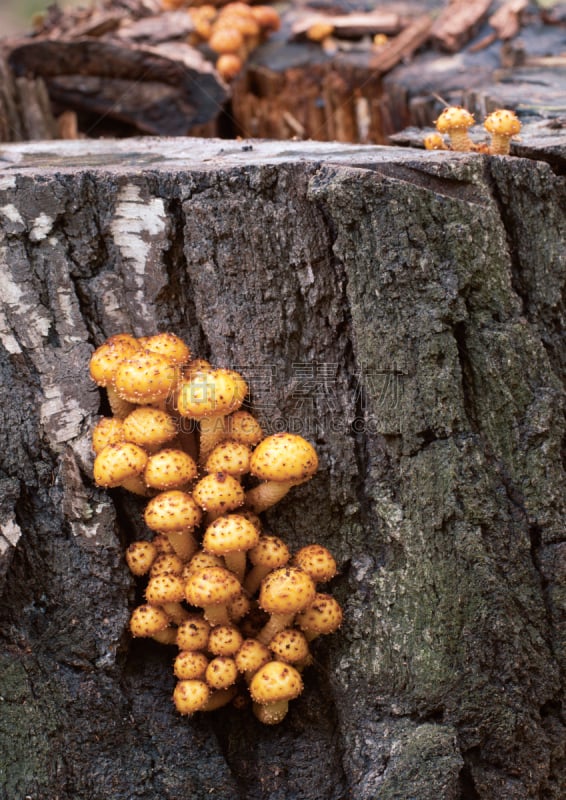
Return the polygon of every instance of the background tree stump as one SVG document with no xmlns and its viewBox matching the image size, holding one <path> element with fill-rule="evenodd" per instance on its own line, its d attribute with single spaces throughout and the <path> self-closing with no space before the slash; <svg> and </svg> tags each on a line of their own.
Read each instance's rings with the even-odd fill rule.
<svg viewBox="0 0 566 800">
<path fill-rule="evenodd" d="M 522 137 L 529 159 L 328 144 L 129 139 L 7 145 L 0 149 L 1 312 L 0 615 L 0 796 L 5 800 L 101 800 L 189 800 L 504 799 L 565 797 L 564 732 L 561 704 L 566 653 L 564 630 L 564 487 L 560 456 L 564 362 L 561 297 L 564 279 L 564 138 L 539 129 Z M 283 723 L 272 729 L 231 708 L 189 719 L 178 716 L 171 701 L 173 648 L 131 639 L 125 628 L 137 591 L 122 555 L 141 527 L 142 504 L 118 491 L 101 491 L 92 482 L 89 434 L 105 402 L 87 375 L 91 350 L 114 332 L 149 333 L 172 329 L 215 364 L 239 368 L 250 381 L 253 409 L 267 429 L 290 428 L 312 440 L 321 456 L 321 470 L 310 483 L 293 491 L 266 519 L 294 548 L 316 540 L 333 550 L 341 568 L 330 589 L 346 609 L 342 631 L 318 643 L 304 691 Z"/>
</svg>

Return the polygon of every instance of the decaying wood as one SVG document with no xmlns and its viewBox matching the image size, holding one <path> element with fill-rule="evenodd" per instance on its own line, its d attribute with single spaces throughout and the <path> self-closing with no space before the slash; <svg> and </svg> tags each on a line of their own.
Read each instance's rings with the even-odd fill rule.
<svg viewBox="0 0 566 800">
<path fill-rule="evenodd" d="M 332 27 L 334 35 L 344 38 L 360 38 L 364 36 L 373 36 L 379 33 L 390 35 L 396 35 L 406 26 L 407 20 L 395 12 L 385 12 L 378 9 L 371 12 L 363 13 L 355 12 L 345 15 L 322 14 L 309 11 L 292 15 L 298 17 L 292 22 L 291 32 L 292 38 L 305 39 L 309 30 L 315 25 L 324 23 Z"/>
<path fill-rule="evenodd" d="M 412 57 L 416 50 L 428 39 L 432 24 L 432 20 L 428 14 L 416 19 L 400 33 L 369 58 L 369 69 L 384 73 L 388 72 L 394 67 L 405 59 Z"/>
<path fill-rule="evenodd" d="M 451 0 L 445 9 L 435 21 L 431 33 L 434 42 L 440 47 L 450 52 L 458 52 L 470 40 L 488 14 L 493 0 Z"/>
<path fill-rule="evenodd" d="M 540 124 L 522 137 L 530 159 L 319 143 L 144 138 L 0 146 L 0 535 L 0 759 L 4 800 L 156 800 L 292 800 L 564 800 L 564 727 L 561 705 L 566 667 L 564 476 L 560 455 L 564 434 L 564 169 L 566 150 L 563 129 Z M 305 688 L 282 724 L 267 729 L 244 707 L 182 719 L 171 703 L 173 648 L 128 637 L 129 610 L 142 599 L 122 557 L 128 541 L 145 535 L 141 503 L 117 489 L 109 493 L 93 485 L 90 429 L 105 405 L 88 376 L 89 355 L 108 335 L 122 331 L 145 335 L 168 328 L 215 364 L 238 367 L 251 383 L 252 407 L 267 431 L 291 426 L 315 443 L 321 459 L 319 473 L 264 516 L 271 531 L 283 534 L 293 549 L 318 540 L 336 554 L 340 572 L 328 587 L 345 607 L 341 631 L 313 642 L 315 665 L 304 672 Z"/>
<path fill-rule="evenodd" d="M 227 95 L 227 90 L 212 66 L 199 51 L 187 44 L 174 42 L 150 46 L 121 41 L 86 37 L 76 40 L 56 40 L 49 38 L 34 39 L 11 50 L 10 65 L 16 75 L 32 74 L 43 77 L 53 102 L 63 109 L 69 109 L 88 114 L 92 120 L 108 117 L 130 125 L 140 132 L 162 135 L 179 135 L 187 133 L 193 125 L 201 125 L 216 117 Z"/>
</svg>

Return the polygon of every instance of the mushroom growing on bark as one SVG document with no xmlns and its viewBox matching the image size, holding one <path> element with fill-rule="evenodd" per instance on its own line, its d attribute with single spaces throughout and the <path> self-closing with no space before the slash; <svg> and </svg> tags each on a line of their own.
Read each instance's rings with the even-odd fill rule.
<svg viewBox="0 0 566 800">
<path fill-rule="evenodd" d="M 510 145 L 511 139 L 519 133 L 521 129 L 521 123 L 513 111 L 505 109 L 497 109 L 488 116 L 484 123 L 484 127 L 491 135 L 490 153 L 497 155 L 508 155 L 510 152 Z"/>
<path fill-rule="evenodd" d="M 468 130 L 475 122 L 473 115 L 463 108 L 458 106 L 452 106 L 444 109 L 435 122 L 436 127 L 438 132 L 448 134 L 450 140 L 451 146 L 454 151 L 469 151 L 473 149 L 473 144 L 468 134 Z"/>
<path fill-rule="evenodd" d="M 307 573 L 296 567 L 286 567 L 273 571 L 262 581 L 259 598 L 259 607 L 271 615 L 269 620 L 257 636 L 258 640 L 264 644 L 268 644 L 275 635 L 281 630 L 292 625 L 295 615 L 309 606 L 314 599 L 316 592 L 315 584 Z"/>
<path fill-rule="evenodd" d="M 278 724 L 287 714 L 289 701 L 299 696 L 303 688 L 303 682 L 300 674 L 292 665 L 278 661 L 271 661 L 258 669 L 250 683 L 250 693 L 254 702 L 253 709 L 256 716 L 260 721 L 266 724 Z"/>
<path fill-rule="evenodd" d="M 318 457 L 312 445 L 300 435 L 282 432 L 267 437 L 259 443 L 251 456 L 250 473 L 264 481 L 246 493 L 246 505 L 256 513 L 260 513 L 281 500 L 291 488 L 307 481 L 314 475 L 318 467 Z"/>
</svg>

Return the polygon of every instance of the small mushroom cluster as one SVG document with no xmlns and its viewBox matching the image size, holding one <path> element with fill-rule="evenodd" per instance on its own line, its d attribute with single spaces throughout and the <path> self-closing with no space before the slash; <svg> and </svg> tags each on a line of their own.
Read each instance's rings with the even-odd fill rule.
<svg viewBox="0 0 566 800">
<path fill-rule="evenodd" d="M 281 22 L 278 12 L 271 5 L 257 5 L 251 6 L 246 2 L 239 1 L 229 2 L 220 8 L 211 3 L 199 4 L 191 4 L 186 0 L 162 0 L 165 9 L 186 7 L 194 26 L 194 30 L 189 39 L 189 43 L 196 47 L 208 48 L 214 55 L 217 70 L 224 80 L 231 81 L 239 74 L 252 51 L 273 32 L 279 29 Z"/>
<path fill-rule="evenodd" d="M 312 445 L 299 435 L 283 432 L 266 436 L 255 417 L 241 407 L 249 389 L 243 375 L 192 357 L 188 346 L 173 333 L 137 338 L 127 334 L 113 335 L 93 353 L 90 363 L 91 378 L 106 390 L 112 414 L 99 420 L 92 432 L 95 483 L 106 488 L 120 487 L 148 498 L 143 517 L 150 535 L 129 545 L 125 558 L 132 573 L 145 581 L 145 602 L 133 610 L 130 621 L 131 634 L 179 647 L 173 670 L 177 680 L 173 700 L 180 714 L 213 710 L 228 703 L 245 706 L 250 698 L 255 716 L 266 724 L 277 724 L 286 714 L 289 701 L 299 695 L 303 687 L 301 671 L 313 661 L 308 644 L 317 636 L 334 632 L 343 621 L 339 602 L 319 588 L 336 574 L 336 563 L 329 550 L 318 544 L 307 545 L 293 555 L 281 538 L 265 530 L 258 515 L 282 499 L 291 488 L 309 480 L 318 468 L 318 457 Z"/>
<path fill-rule="evenodd" d="M 482 142 L 476 144 L 471 140 L 468 131 L 476 123 L 473 115 L 464 108 L 457 106 L 451 106 L 444 109 L 435 122 L 437 133 L 428 134 L 424 140 L 425 149 L 436 150 L 471 151 L 496 155 L 508 155 L 510 151 L 510 142 L 521 131 L 521 123 L 513 111 L 505 109 L 498 109 L 488 115 L 484 122 L 484 127 L 490 135 L 491 139 L 490 143 Z M 451 147 L 447 147 L 442 134 L 447 134 Z"/>
</svg>

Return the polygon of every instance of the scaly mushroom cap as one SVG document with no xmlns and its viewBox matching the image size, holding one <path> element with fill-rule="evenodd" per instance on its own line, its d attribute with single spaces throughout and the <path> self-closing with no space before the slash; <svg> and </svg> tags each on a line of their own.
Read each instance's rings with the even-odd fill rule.
<svg viewBox="0 0 566 800">
<path fill-rule="evenodd" d="M 473 125 L 475 121 L 473 115 L 463 108 L 458 106 L 453 106 L 444 109 L 435 122 L 436 127 L 439 133 L 448 133 L 452 130 L 464 129 L 465 130 Z"/>
<path fill-rule="evenodd" d="M 243 410 L 237 410 L 225 418 L 225 432 L 226 438 L 250 446 L 254 446 L 260 442 L 264 437 L 264 433 L 259 423 L 250 412 Z"/>
<path fill-rule="evenodd" d="M 177 633 L 177 645 L 182 650 L 206 650 L 211 627 L 210 625 L 200 614 L 192 614 L 178 626 Z"/>
<path fill-rule="evenodd" d="M 209 661 L 205 654 L 199 651 L 189 650 L 182 650 L 175 659 L 173 670 L 176 677 L 181 680 L 204 680 L 206 671 Z"/>
<path fill-rule="evenodd" d="M 266 481 L 278 481 L 299 484 L 311 478 L 318 468 L 318 457 L 312 445 L 301 436 L 294 434 L 283 432 L 268 436 L 260 442 L 252 454 L 250 472 L 257 477 Z"/>
<path fill-rule="evenodd" d="M 169 617 L 163 609 L 148 604 L 144 604 L 134 609 L 131 615 L 130 622 L 130 631 L 134 637 L 151 637 L 167 628 L 169 624 Z"/>
<path fill-rule="evenodd" d="M 190 561 L 183 567 L 183 576 L 186 580 L 191 572 L 210 567 L 224 567 L 224 563 L 221 558 L 213 555 L 202 550 L 198 550 L 192 557 Z"/>
<path fill-rule="evenodd" d="M 265 611 L 271 614 L 284 615 L 298 613 L 311 604 L 316 594 L 315 584 L 307 573 L 296 567 L 285 567 L 272 572 L 262 581 L 259 598 L 259 606 Z"/>
<path fill-rule="evenodd" d="M 141 447 L 129 442 L 123 442 L 108 445 L 96 456 L 93 468 L 94 481 L 97 485 L 107 488 L 119 487 L 123 482 L 140 475 L 144 471 L 148 458 L 147 454 Z"/>
<path fill-rule="evenodd" d="M 513 111 L 505 109 L 497 109 L 488 116 L 484 123 L 484 127 L 489 133 L 504 136 L 513 136 L 518 134 L 521 129 L 521 123 Z"/>
<path fill-rule="evenodd" d="M 118 395 L 129 402 L 141 404 L 148 404 L 165 400 L 172 391 L 176 383 L 178 370 L 177 366 L 166 357 L 158 353 L 147 350 L 143 350 L 119 364 L 114 379 L 114 386 Z"/>
<path fill-rule="evenodd" d="M 252 637 L 244 640 L 235 657 L 236 666 L 240 672 L 247 673 L 255 672 L 262 666 L 270 661 L 272 657 L 268 647 Z"/>
<path fill-rule="evenodd" d="M 208 686 L 204 681 L 194 679 L 192 680 L 180 680 L 176 685 L 173 694 L 173 701 L 179 713 L 186 715 L 191 714 L 205 707 L 210 697 L 210 690 Z"/>
<path fill-rule="evenodd" d="M 95 454 L 99 454 L 106 445 L 119 443 L 125 441 L 123 425 L 123 421 L 115 417 L 102 417 L 92 431 L 92 448 Z"/>
<path fill-rule="evenodd" d="M 124 438 L 143 447 L 153 448 L 158 447 L 173 439 L 178 433 L 175 421 L 171 415 L 164 411 L 148 406 L 140 406 L 132 411 L 123 421 Z"/>
<path fill-rule="evenodd" d="M 166 357 L 173 363 L 181 365 L 186 364 L 190 361 L 191 353 L 190 348 L 176 335 L 168 332 L 164 332 L 145 338 L 143 344 L 145 349 L 158 353 Z"/>
<path fill-rule="evenodd" d="M 164 554 L 158 555 L 152 564 L 150 570 L 150 576 L 152 577 L 166 573 L 169 573 L 181 576 L 184 566 L 184 562 L 179 556 L 173 553 Z"/>
<path fill-rule="evenodd" d="M 191 481 L 197 476 L 198 468 L 191 456 L 181 450 L 169 448 L 161 450 L 150 456 L 144 474 L 145 483 L 150 487 L 163 490 L 178 488 Z"/>
<path fill-rule="evenodd" d="M 185 599 L 184 583 L 179 576 L 169 573 L 163 573 L 151 577 L 147 585 L 145 593 L 146 599 L 149 604 L 160 605 L 168 603 L 178 603 Z"/>
<path fill-rule="evenodd" d="M 225 689 L 234 684 L 238 677 L 238 671 L 234 659 L 227 656 L 217 656 L 210 661 L 206 670 L 205 679 L 209 686 L 214 689 Z"/>
<path fill-rule="evenodd" d="M 228 604 L 241 590 L 241 585 L 233 573 L 221 567 L 212 567 L 193 572 L 188 576 L 185 586 L 185 596 L 188 603 L 194 606 L 203 607 Z"/>
<path fill-rule="evenodd" d="M 298 614 L 295 620 L 295 624 L 304 631 L 318 635 L 332 633 L 340 627 L 343 617 L 343 613 L 339 604 L 331 595 L 322 593 L 317 593 L 312 603 L 303 611 Z"/>
<path fill-rule="evenodd" d="M 126 551 L 126 561 L 130 570 L 134 575 L 139 576 L 147 574 L 158 557 L 158 552 L 157 548 L 152 542 L 146 541 L 135 541 L 130 544 Z"/>
<path fill-rule="evenodd" d="M 201 510 L 191 495 L 179 490 L 171 490 L 161 493 L 150 500 L 146 507 L 144 517 L 146 523 L 151 530 L 167 533 L 177 531 L 192 529 L 199 524 L 202 514 Z"/>
<path fill-rule="evenodd" d="M 300 673 L 289 664 L 277 661 L 270 661 L 258 669 L 250 683 L 250 693 L 254 702 L 262 705 L 295 699 L 302 692 L 303 684 Z"/>
<path fill-rule="evenodd" d="M 268 646 L 276 658 L 281 661 L 294 664 L 307 658 L 309 654 L 309 645 L 307 640 L 303 633 L 295 628 L 286 628 L 276 634 L 270 641 Z"/>
<path fill-rule="evenodd" d="M 193 490 L 193 496 L 195 500 L 202 509 L 213 514 L 222 514 L 243 505 L 245 497 L 243 488 L 237 479 L 225 473 L 219 472 L 206 475 L 196 484 Z"/>
<path fill-rule="evenodd" d="M 217 556 L 223 556 L 229 553 L 246 551 L 258 544 L 259 538 L 259 533 L 255 526 L 244 517 L 237 514 L 229 514 L 217 518 L 205 531 L 202 544 L 205 551 Z"/>
<path fill-rule="evenodd" d="M 217 445 L 212 451 L 205 462 L 205 469 L 207 473 L 219 472 L 223 472 L 233 476 L 238 477 L 249 472 L 250 467 L 251 451 L 249 447 L 242 443 L 231 440 L 225 440 Z"/>
<path fill-rule="evenodd" d="M 208 650 L 215 655 L 224 656 L 234 656 L 240 648 L 243 642 L 243 637 L 238 628 L 232 625 L 217 625 L 211 631 L 208 643 Z"/>
<path fill-rule="evenodd" d="M 179 413 L 183 416 L 198 419 L 211 416 L 219 416 L 226 415 L 238 409 L 247 395 L 248 387 L 243 377 L 235 371 L 226 369 L 212 369 L 205 371 L 193 373 L 189 381 L 183 381 L 179 388 L 177 398 L 177 406 Z"/>
<path fill-rule="evenodd" d="M 121 335 L 117 335 L 108 340 L 95 350 L 90 360 L 89 369 L 91 377 L 99 386 L 104 387 L 111 385 L 113 382 L 119 365 L 124 361 L 134 356 L 139 350 L 139 345 L 135 339 L 126 334 Z"/>
<path fill-rule="evenodd" d="M 229 603 L 229 615 L 232 621 L 237 622 L 241 620 L 248 615 L 252 607 L 251 602 L 243 590 Z"/>
<path fill-rule="evenodd" d="M 318 544 L 312 544 L 301 548 L 295 555 L 293 559 L 293 564 L 309 574 L 316 583 L 328 581 L 335 576 L 337 569 L 336 562 L 329 550 L 323 546 Z"/>
<path fill-rule="evenodd" d="M 259 540 L 257 545 L 249 551 L 248 556 L 252 564 L 265 566 L 270 570 L 280 568 L 286 565 L 290 558 L 290 552 L 284 541 L 279 537 L 272 535 L 262 535 Z"/>
</svg>

